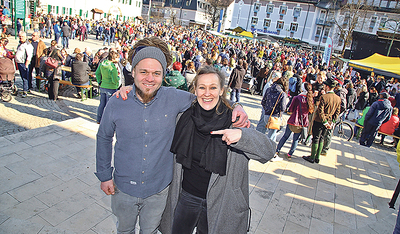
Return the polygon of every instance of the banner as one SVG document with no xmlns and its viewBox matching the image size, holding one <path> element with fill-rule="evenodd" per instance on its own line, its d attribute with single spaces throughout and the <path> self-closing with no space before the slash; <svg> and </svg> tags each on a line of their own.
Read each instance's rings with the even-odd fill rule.
<svg viewBox="0 0 400 234">
<path fill-rule="evenodd" d="M 221 32 L 221 28 L 223 16 L 224 11 L 222 8 L 220 11 L 220 15 L 218 27 L 217 32 Z"/>
<path fill-rule="evenodd" d="M 15 16 L 17 19 L 20 18 L 22 19 L 25 18 L 25 1 L 23 0 L 15 0 L 16 2 L 15 1 L 16 6 L 15 10 L 16 16 Z"/>
<path fill-rule="evenodd" d="M 328 37 L 326 41 L 325 48 L 323 56 L 322 64 L 326 64 L 325 63 L 329 66 L 331 54 L 332 54 L 333 45 L 332 38 L 330 37 Z"/>
</svg>

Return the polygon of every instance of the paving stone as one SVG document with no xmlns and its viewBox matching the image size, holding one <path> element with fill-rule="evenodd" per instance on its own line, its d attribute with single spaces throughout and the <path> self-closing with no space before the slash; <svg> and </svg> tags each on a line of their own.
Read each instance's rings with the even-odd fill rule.
<svg viewBox="0 0 400 234">
<path fill-rule="evenodd" d="M 7 193 L 4 193 L 0 195 L 0 211 L 2 211 L 11 207 L 15 205 L 19 204 L 19 201 L 17 200 L 13 197 Z"/>
<path fill-rule="evenodd" d="M 50 207 L 68 198 L 73 196 L 78 193 L 88 188 L 88 186 L 84 183 L 77 179 L 73 179 L 69 181 L 61 184 L 47 191 L 36 196 L 37 198 Z"/>
<path fill-rule="evenodd" d="M 298 233 L 299 234 L 307 234 L 309 233 L 309 229 L 295 223 L 293 223 L 289 221 L 287 221 L 285 225 L 285 227 L 283 233 L 286 234 Z"/>
<path fill-rule="evenodd" d="M 321 220 L 315 218 L 311 218 L 311 222 L 310 226 L 309 233 L 320 233 L 329 234 L 333 234 L 333 224 L 331 223 L 325 222 Z"/>
<path fill-rule="evenodd" d="M 297 195 L 293 200 L 289 213 L 288 220 L 289 221 L 304 227 L 308 229 L 310 228 L 310 225 L 313 207 L 314 205 L 312 200 L 310 201 L 306 201 L 300 197 L 298 199 Z"/>
<path fill-rule="evenodd" d="M 37 214 L 46 209 L 48 209 L 48 206 L 47 206 L 36 198 L 34 197 L 33 197 L 25 201 L 15 205 L 3 211 L 3 213 L 10 216 L 11 217 L 21 219 L 27 219 Z"/>
<path fill-rule="evenodd" d="M 56 226 L 58 228 L 71 230 L 80 233 L 82 233 L 89 230 L 90 228 L 91 227 L 96 225 L 102 221 L 106 218 L 112 214 L 107 210 L 100 206 L 96 204 L 91 205 L 91 206 L 86 208 L 73 216 L 62 223 Z"/>
<path fill-rule="evenodd" d="M 33 197 L 59 185 L 60 184 L 64 182 L 55 176 L 51 174 L 48 175 L 40 178 L 30 183 L 28 183 L 20 187 L 14 189 L 8 192 L 10 195 L 16 199 L 21 202 Z"/>
<path fill-rule="evenodd" d="M 9 216 L 0 212 L 0 225 L 10 218 Z"/>
<path fill-rule="evenodd" d="M 25 220 L 18 219 L 14 218 L 10 218 L 3 222 L 0 226 L 0 233 L 15 234 L 28 234 L 37 233 L 44 227 L 41 225 L 29 222 Z"/>
<path fill-rule="evenodd" d="M 117 233 L 116 228 L 116 220 L 115 216 L 111 215 L 108 216 L 108 217 L 92 228 L 92 229 L 94 232 L 95 233 L 108 233 L 112 234 Z"/>
<path fill-rule="evenodd" d="M 25 159 L 21 157 L 15 153 L 12 153 L 12 154 L 0 156 L 0 167 L 7 166 L 9 164 L 10 164 L 24 160 Z"/>
<path fill-rule="evenodd" d="M 62 201 L 40 213 L 39 216 L 45 220 L 53 226 L 56 226 L 79 212 L 89 206 L 94 204 L 94 201 L 87 195 L 81 192 L 80 192 Z"/>
<path fill-rule="evenodd" d="M 42 177 L 36 173 L 32 171 L 26 171 L 26 173 L 22 174 L 15 174 L 8 176 L 2 177 L 2 180 L 0 180 L 0 194 L 11 190 L 21 186 L 25 184 L 36 180 Z"/>
</svg>

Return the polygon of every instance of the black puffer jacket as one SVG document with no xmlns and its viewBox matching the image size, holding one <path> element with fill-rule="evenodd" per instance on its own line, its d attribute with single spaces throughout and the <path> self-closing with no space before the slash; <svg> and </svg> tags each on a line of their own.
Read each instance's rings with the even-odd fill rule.
<svg viewBox="0 0 400 234">
<path fill-rule="evenodd" d="M 83 84 L 88 82 L 89 80 L 89 75 L 90 68 L 88 64 L 88 63 L 81 61 L 76 60 L 72 62 L 71 71 L 71 75 L 72 83 L 75 84 Z"/>
<path fill-rule="evenodd" d="M 347 90 L 348 92 L 346 97 L 347 101 L 347 109 L 353 109 L 355 108 L 355 104 L 357 96 L 356 92 L 354 88 L 348 88 Z"/>
<path fill-rule="evenodd" d="M 355 109 L 363 111 L 362 110 L 367 106 L 369 97 L 369 93 L 367 92 L 361 92 L 355 105 Z"/>
</svg>

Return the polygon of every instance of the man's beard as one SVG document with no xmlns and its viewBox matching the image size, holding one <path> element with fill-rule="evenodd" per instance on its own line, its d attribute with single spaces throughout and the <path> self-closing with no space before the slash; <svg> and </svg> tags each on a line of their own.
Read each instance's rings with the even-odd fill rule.
<svg viewBox="0 0 400 234">
<path fill-rule="evenodd" d="M 136 94 L 141 98 L 143 103 L 147 103 L 151 101 L 156 95 L 160 87 L 155 90 L 154 92 L 150 93 L 148 93 L 149 89 L 146 88 L 146 91 L 148 92 L 142 92 L 144 91 L 139 88 L 139 87 L 134 84 L 135 86 Z"/>
</svg>

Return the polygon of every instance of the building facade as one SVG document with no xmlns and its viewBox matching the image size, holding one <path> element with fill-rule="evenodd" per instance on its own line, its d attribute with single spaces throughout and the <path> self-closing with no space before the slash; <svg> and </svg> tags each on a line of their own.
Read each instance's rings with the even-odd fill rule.
<svg viewBox="0 0 400 234">
<path fill-rule="evenodd" d="M 143 0 L 143 4 L 142 17 L 146 19 L 148 16 L 149 7 L 149 3 L 151 2 L 150 21 L 160 21 L 168 23 L 186 26 L 191 26 L 195 25 L 200 26 L 205 26 L 210 25 L 210 22 L 208 14 L 210 6 L 209 2 L 205 0 Z M 230 25 L 230 20 L 232 16 L 234 5 L 234 1 L 232 0 L 229 6 L 224 10 L 223 15 L 221 22 L 222 28 L 228 28 Z"/>
<path fill-rule="evenodd" d="M 322 0 L 298 1 L 281 1 L 259 0 L 235 0 L 233 10 L 232 18 L 230 21 L 230 28 L 234 28 L 240 26 L 248 31 L 257 32 L 257 35 L 268 35 L 294 42 L 307 42 L 315 48 L 323 48 L 328 37 L 332 37 L 334 49 L 339 50 L 343 48 L 344 41 L 339 28 L 345 26 L 353 16 L 352 11 L 343 7 L 359 0 L 326 1 Z M 399 1 L 367 0 L 367 4 L 369 8 L 368 12 L 360 18 L 354 30 L 364 31 L 372 34 L 376 34 L 382 30 L 388 30 L 383 27 L 387 19 L 399 19 Z"/>
<path fill-rule="evenodd" d="M 126 21 L 124 20 L 134 19 L 139 16 L 141 16 L 142 6 L 142 0 L 73 0 L 69 1 L 49 0 L 40 0 L 40 6 L 37 10 L 37 12 L 48 13 L 55 15 L 72 16 L 79 16 L 85 19 L 97 19 L 95 20 L 106 19 L 110 20 L 113 19 Z"/>
</svg>

